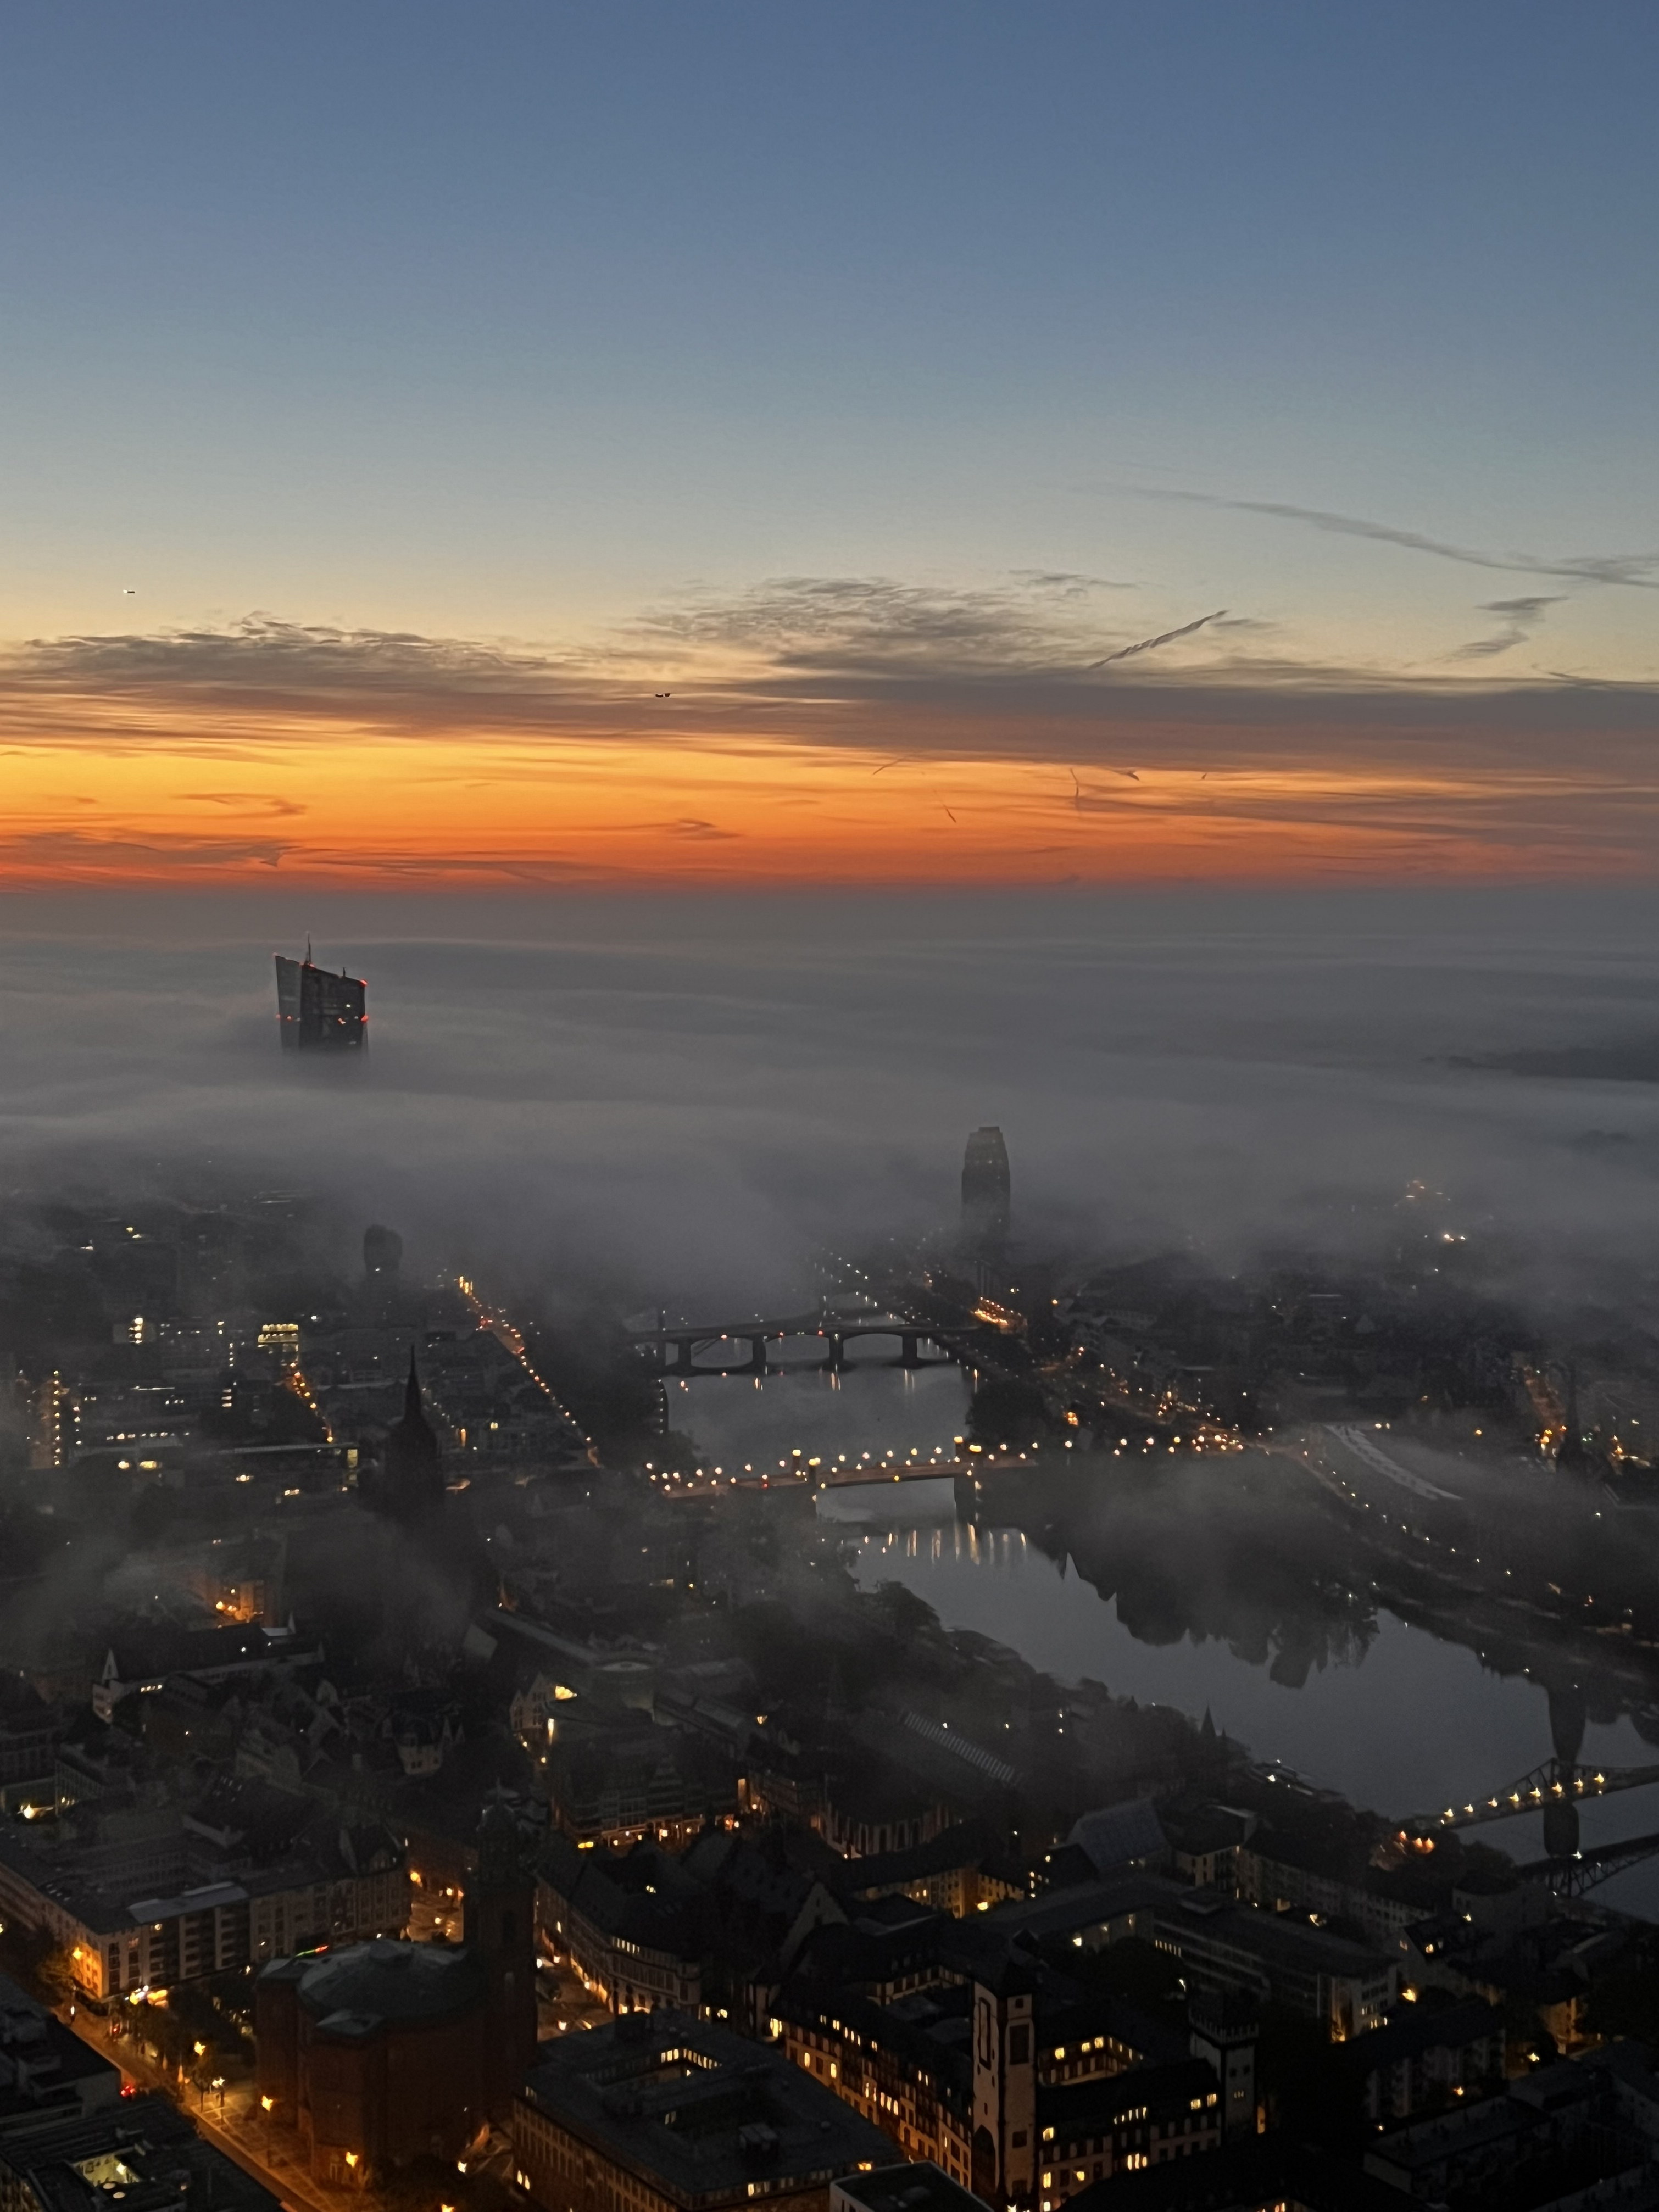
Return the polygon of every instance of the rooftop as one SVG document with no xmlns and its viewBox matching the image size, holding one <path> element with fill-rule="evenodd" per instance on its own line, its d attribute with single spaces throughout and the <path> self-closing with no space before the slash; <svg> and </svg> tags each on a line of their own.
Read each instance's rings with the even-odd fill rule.
<svg viewBox="0 0 1659 2212">
<path fill-rule="evenodd" d="M 328 2032 L 358 2036 L 372 2033 L 385 2021 L 436 2021 L 459 2014 L 483 1999 L 484 1978 L 471 1950 L 376 1938 L 310 1961 L 285 1961 L 266 1972 L 297 1976 L 299 2002 Z"/>
<path fill-rule="evenodd" d="M 983 2201 L 957 2183 L 931 2160 L 884 2166 L 870 2172 L 848 2174 L 836 2183 L 832 2212 L 840 2212 L 843 2205 L 856 2212 L 986 2212 Z"/>
<path fill-rule="evenodd" d="M 191 2212 L 191 2209 L 211 2205 L 219 2212 L 279 2212 L 278 2200 L 240 2167 L 198 2136 L 190 2121 L 159 2095 L 125 2100 L 88 2117 L 68 2119 L 6 2143 L 4 2160 L 27 2201 L 31 2200 L 45 2212 L 112 2212 L 118 2198 L 124 2212 Z"/>
<path fill-rule="evenodd" d="M 872 2169 L 890 2163 L 892 2147 L 887 2137 L 778 2053 L 684 2014 L 661 2010 L 627 2016 L 611 2026 L 548 2045 L 520 2095 L 529 2106 L 683 2205 L 697 2205 L 832 2179 L 863 2166 Z"/>
</svg>

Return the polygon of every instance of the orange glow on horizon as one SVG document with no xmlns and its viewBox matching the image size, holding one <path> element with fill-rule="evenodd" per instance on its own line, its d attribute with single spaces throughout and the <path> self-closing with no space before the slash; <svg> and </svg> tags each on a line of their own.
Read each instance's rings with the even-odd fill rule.
<svg viewBox="0 0 1659 2212">
<path fill-rule="evenodd" d="M 97 729 L 10 744 L 0 885 L 305 884 L 437 888 L 545 885 L 1111 884 L 1185 880 L 1544 878 L 1649 872 L 1645 818 L 1653 793 L 1525 767 L 1425 767 L 1338 757 L 1195 768 L 1083 769 L 1012 750 L 902 755 L 882 747 L 695 732 L 647 736 L 386 735 L 307 723 L 247 731 Z"/>
</svg>

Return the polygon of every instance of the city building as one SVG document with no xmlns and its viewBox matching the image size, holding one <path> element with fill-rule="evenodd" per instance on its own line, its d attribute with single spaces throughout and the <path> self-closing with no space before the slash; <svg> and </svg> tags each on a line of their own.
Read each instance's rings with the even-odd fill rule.
<svg viewBox="0 0 1659 2212">
<path fill-rule="evenodd" d="M 1561 2060 L 1512 2080 L 1503 2094 L 1472 2101 L 1382 2135 L 1364 2152 L 1364 2170 L 1409 2200 L 1425 2203 L 1538 2204 L 1538 2184 L 1553 2171 L 1573 2185 L 1571 2198 L 1558 2186 L 1548 2202 L 1579 2206 L 1652 2202 L 1655 2112 L 1651 2103 L 1651 2076 L 1641 2111 L 1633 2108 L 1619 2069 Z"/>
<path fill-rule="evenodd" d="M 1027 1875 L 1012 1855 L 998 1849 L 987 1827 L 978 1821 L 958 1822 L 911 1847 L 848 1858 L 842 1880 L 848 1896 L 865 1902 L 898 1894 L 961 1918 L 1000 1902 L 1024 1896 Z"/>
<path fill-rule="evenodd" d="M 1421 2002 L 1402 2006 L 1383 2027 L 1343 2045 L 1340 2056 L 1344 2070 L 1357 2085 L 1363 2116 L 1377 2125 L 1404 2120 L 1461 2097 L 1483 2095 L 1503 2080 L 1505 2052 L 1504 2020 L 1500 2009 L 1478 1999 L 1440 2005 Z"/>
<path fill-rule="evenodd" d="M 1191 1993 L 1188 2008 L 1190 2047 L 1194 2057 L 1206 2062 L 1220 2088 L 1219 2114 L 1222 2134 L 1228 2138 L 1256 2132 L 1260 2118 L 1256 2080 L 1256 2062 L 1260 2028 L 1260 2006 L 1253 1997 L 1236 1990 L 1202 1985 Z"/>
<path fill-rule="evenodd" d="M 543 1941 L 556 1958 L 567 1957 L 586 1990 L 619 2014 L 665 2005 L 696 2013 L 702 2005 L 702 1959 L 709 1940 L 707 1890 L 654 1840 L 642 1841 L 624 1855 L 580 1848 L 562 1834 L 553 1837 L 542 1857 L 538 1884 L 538 1917 Z"/>
<path fill-rule="evenodd" d="M 1123 2164 L 1144 2148 L 1148 2126 L 1168 2130 L 1169 2155 L 1198 2150 L 1221 2136 L 1218 2076 L 1176 2035 L 1118 1997 L 1084 1986 L 979 1919 L 966 1923 L 890 1898 L 848 1924 L 830 1924 L 812 1935 L 771 2003 L 770 2030 L 793 2060 L 886 2132 L 901 2153 L 933 2161 L 961 2186 L 997 2205 L 1034 2203 L 1046 2154 L 1055 2202 L 1088 2184 L 1101 2160 Z M 1091 2093 L 1117 2078 L 1139 2084 L 1136 2094 L 1098 2100 Z"/>
<path fill-rule="evenodd" d="M 1052 2212 L 1097 2183 L 1137 2172 L 1170 2160 L 1202 2155 L 1218 2148 L 1224 2133 L 1217 2075 L 1201 2058 L 1194 2058 L 1139 2069 L 1055 2093 L 1044 2104 L 1038 2178 L 1040 2212 Z"/>
<path fill-rule="evenodd" d="M 842 1906 L 828 1885 L 836 1863 L 815 1838 L 744 1834 L 712 1826 L 677 1858 L 650 1838 L 623 1854 L 599 1851 L 557 1833 L 550 1839 L 538 1869 L 538 1912 L 541 1944 L 556 1959 L 567 1958 L 587 1990 L 619 2013 L 664 2004 L 736 2022 L 764 2038 L 772 1996 L 813 1929 L 842 1920 Z"/>
<path fill-rule="evenodd" d="M 331 2185 L 374 2188 L 420 2157 L 455 2160 L 488 2121 L 504 2119 L 536 2046 L 532 1887 L 520 1864 L 518 1833 L 510 1812 L 497 1802 L 480 1823 L 476 1868 L 467 1876 L 462 1945 L 380 1940 L 276 1961 L 260 1972 L 255 1990 L 259 2098 L 273 2125 L 292 2128 L 313 2179 Z"/>
<path fill-rule="evenodd" d="M 301 1668 L 314 1662 L 320 1655 L 315 1643 L 283 1626 L 239 1623 L 188 1630 L 168 1623 L 141 1623 L 124 1629 L 107 1646 L 90 1687 L 92 1710 L 100 1721 L 112 1721 L 117 1705 L 136 1692 L 155 1693 L 172 1680 L 186 1675 L 203 1683 L 214 1684 Z"/>
<path fill-rule="evenodd" d="M 962 1233 L 964 1244 L 973 1254 L 988 1259 L 997 1256 L 1007 1243 L 1011 1224 L 1011 1175 L 1007 1150 L 1000 1127 L 987 1125 L 973 1132 L 968 1139 L 961 1178 Z"/>
<path fill-rule="evenodd" d="M 844 2176 L 832 2186 L 829 2212 L 989 2212 L 983 2201 L 963 2188 L 931 2161 L 919 2160 Z"/>
<path fill-rule="evenodd" d="M 398 1933 L 407 1922 L 409 1887 L 402 1847 L 384 1828 L 317 1825 L 313 1832 L 290 1836 L 270 1857 L 221 1844 L 204 1829 L 190 1830 L 168 1808 L 137 1808 L 123 1816 L 105 1816 L 85 1841 L 31 1831 L 29 1844 L 0 1831 L 0 1919 L 45 1930 L 69 1954 L 73 1977 L 84 1998 L 100 2002 L 277 1959 L 290 1950 Z M 314 1817 L 314 1808 L 300 1799 L 297 1808 Z"/>
<path fill-rule="evenodd" d="M 343 969 L 337 975 L 313 965 L 308 947 L 306 960 L 301 963 L 280 955 L 275 956 L 280 1036 L 284 1049 L 361 1049 L 367 1037 L 366 982 L 349 976 Z"/>
<path fill-rule="evenodd" d="M 57 1750 L 63 1730 L 63 1718 L 22 1675 L 9 1673 L 0 1677 L 0 1812 L 13 1814 L 30 1807 L 54 1803 Z"/>
<path fill-rule="evenodd" d="M 9 1978 L 0 1976 L 0 2145 L 11 2136 L 78 2121 L 119 2102 L 122 2079 L 119 2069 L 88 2046 L 74 2032 Z"/>
<path fill-rule="evenodd" d="M 1188 1810 L 1163 1812 L 1160 1820 L 1169 1841 L 1172 1864 L 1176 1875 L 1196 1887 L 1212 1888 L 1231 1895 L 1237 1889 L 1239 1850 L 1255 1830 L 1256 1815 L 1227 1808 L 1208 1805 Z"/>
<path fill-rule="evenodd" d="M 1390 1956 L 1292 1917 L 1232 1902 L 1212 1893 L 1174 1891 L 1155 1911 L 1153 1940 L 1157 1948 L 1178 1959 L 1190 1983 L 1206 1982 L 1259 1996 L 1322 2023 L 1333 2040 L 1340 2041 L 1381 2026 L 1400 1995 L 1401 1956 Z"/>
<path fill-rule="evenodd" d="M 547 1776 L 551 1813 L 556 1826 L 577 1843 L 617 1848 L 648 1838 L 672 1844 L 685 1844 L 711 1822 L 731 1821 L 738 1809 L 736 1765 L 720 1747 L 682 1729 L 651 1724 L 641 1718 L 641 1724 L 561 1737 L 548 1753 Z"/>
<path fill-rule="evenodd" d="M 282 2212 L 278 2200 L 237 2163 L 199 2136 L 189 2118 L 162 2096 L 122 2098 L 96 2110 L 12 2130 L 0 2127 L 0 2212 Z"/>
<path fill-rule="evenodd" d="M 761 2197 L 812 2212 L 830 2212 L 831 2188 L 840 2177 L 889 2165 L 892 2146 L 884 2134 L 777 2052 L 682 2012 L 667 2008 L 625 2015 L 609 2027 L 551 2040 L 514 2102 L 511 2124 L 516 2186 L 542 2212 L 724 2212 Z"/>
<path fill-rule="evenodd" d="M 1352 1845 L 1334 1845 L 1265 1829 L 1254 1832 L 1235 1854 L 1237 1893 L 1243 1899 L 1276 1911 L 1342 1919 L 1357 1926 L 1369 1942 L 1393 1949 L 1408 1928 L 1443 1910 L 1449 1893 L 1449 1875 L 1442 1876 L 1433 1864 L 1355 1868 L 1350 1863 Z M 1516 1885 L 1505 1878 L 1506 1890 Z"/>
<path fill-rule="evenodd" d="M 1282 2134 L 1233 2138 L 1203 2155 L 1149 2165 L 1091 2184 L 1069 2203 L 1068 2212 L 1411 2212 L 1412 2199 L 1359 2172 L 1352 2160 L 1324 2152 Z"/>
<path fill-rule="evenodd" d="M 466 1948 L 380 1940 L 319 1956 L 289 1958 L 263 1969 L 255 1989 L 258 2098 L 273 2126 L 295 2130 L 300 2156 L 313 2179 L 334 2186 L 378 2187 L 400 2168 L 428 2156 L 453 2160 L 461 2155 L 487 2119 L 483 2025 L 487 1985 L 482 1960 Z"/>
</svg>

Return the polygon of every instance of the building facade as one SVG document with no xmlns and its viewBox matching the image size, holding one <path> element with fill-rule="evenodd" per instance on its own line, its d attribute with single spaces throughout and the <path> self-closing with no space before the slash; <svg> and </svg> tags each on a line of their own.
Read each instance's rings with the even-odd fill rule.
<svg viewBox="0 0 1659 2212">
<path fill-rule="evenodd" d="M 278 1005 L 279 1032 L 284 1049 L 361 1049 L 367 1034 L 366 983 L 341 971 L 338 975 L 314 965 L 308 954 L 303 963 L 279 955 L 275 957 Z"/>
</svg>

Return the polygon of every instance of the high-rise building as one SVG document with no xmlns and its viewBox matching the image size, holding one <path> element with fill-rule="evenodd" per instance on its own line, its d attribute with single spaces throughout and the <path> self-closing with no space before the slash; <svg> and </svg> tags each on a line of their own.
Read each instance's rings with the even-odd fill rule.
<svg viewBox="0 0 1659 2212">
<path fill-rule="evenodd" d="M 303 963 L 276 955 L 279 1025 L 282 1045 L 289 1049 L 360 1049 L 367 1041 L 366 983 L 341 971 L 337 975 L 313 963 L 309 945 Z"/>
<path fill-rule="evenodd" d="M 999 1253 L 1009 1239 L 1011 1213 L 1011 1176 L 1007 1150 L 1000 1127 L 985 1125 L 971 1133 L 967 1143 L 961 1182 L 962 1230 L 964 1243 L 972 1252 L 987 1256 Z"/>
<path fill-rule="evenodd" d="M 376 1223 L 365 1231 L 362 1247 L 365 1275 L 371 1279 L 388 1280 L 397 1278 L 400 1270 L 403 1254 L 403 1242 L 397 1231 Z"/>
</svg>

